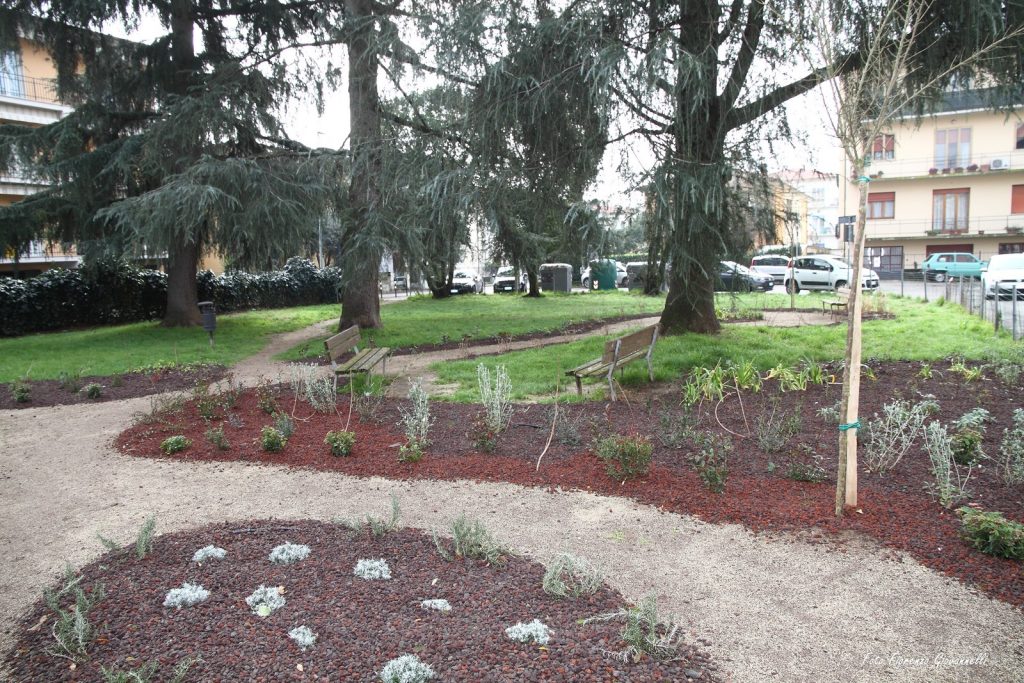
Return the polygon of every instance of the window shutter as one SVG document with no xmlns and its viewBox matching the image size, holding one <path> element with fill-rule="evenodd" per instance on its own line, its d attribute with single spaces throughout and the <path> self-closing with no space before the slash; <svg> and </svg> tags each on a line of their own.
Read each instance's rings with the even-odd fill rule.
<svg viewBox="0 0 1024 683">
<path fill-rule="evenodd" d="M 1024 213 L 1024 185 L 1014 185 L 1012 188 L 1011 213 L 1018 214 Z"/>
</svg>

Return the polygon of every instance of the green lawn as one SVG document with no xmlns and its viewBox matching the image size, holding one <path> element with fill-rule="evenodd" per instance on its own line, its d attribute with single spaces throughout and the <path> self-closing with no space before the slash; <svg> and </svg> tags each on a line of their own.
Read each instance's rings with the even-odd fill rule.
<svg viewBox="0 0 1024 683">
<path fill-rule="evenodd" d="M 763 371 L 780 364 L 792 366 L 804 359 L 830 361 L 842 359 L 845 346 L 846 326 L 776 328 L 728 324 L 719 335 L 707 336 L 693 334 L 659 339 L 653 356 L 655 376 L 658 380 L 679 380 L 689 369 L 728 360 L 739 363 L 749 360 Z M 866 322 L 864 326 L 864 358 L 886 360 L 937 360 L 957 354 L 971 360 L 1021 354 L 1022 344 L 1013 342 L 1007 333 L 993 334 L 992 326 L 966 313 L 959 306 L 928 304 L 918 300 L 889 297 L 888 304 L 897 319 Z M 558 381 L 563 391 L 575 395 L 574 379 L 563 376 L 565 371 L 599 356 L 604 342 L 612 337 L 597 337 L 574 343 L 490 356 L 482 360 L 489 366 L 505 364 L 511 378 L 516 399 L 552 394 Z M 458 401 L 477 401 L 476 367 L 480 360 L 437 363 L 432 368 L 442 383 L 458 384 L 459 388 L 450 399 Z M 626 366 L 624 384 L 646 383 L 646 365 L 640 361 Z M 778 302 L 759 295 L 757 305 L 784 306 L 789 298 L 777 294 Z M 800 296 L 799 306 L 814 306 L 827 295 Z"/>
<path fill-rule="evenodd" d="M 182 363 L 212 363 L 229 365 L 257 352 L 265 345 L 269 335 L 295 330 L 338 315 L 340 310 L 337 304 L 322 305 L 219 315 L 214 348 L 209 347 L 207 334 L 200 328 L 162 328 L 155 321 L 85 330 L 39 334 L 0 340 L 0 382 L 7 382 L 27 376 L 35 380 L 57 378 L 62 371 L 104 376 L 122 373 L 144 365 Z"/>
<path fill-rule="evenodd" d="M 441 343 L 448 341 L 460 341 L 465 337 L 475 340 L 490 339 L 504 333 L 515 335 L 561 329 L 569 323 L 643 313 L 659 314 L 664 306 L 664 297 L 650 297 L 622 292 L 592 292 L 584 294 L 547 294 L 539 299 L 513 295 L 463 295 L 436 300 L 426 296 L 416 296 L 404 301 L 382 306 L 381 313 L 383 325 L 381 329 L 363 331 L 363 339 L 372 339 L 377 346 L 399 348 Z M 281 360 L 297 360 L 321 354 L 323 349 L 321 340 L 296 346 L 276 357 Z"/>
</svg>

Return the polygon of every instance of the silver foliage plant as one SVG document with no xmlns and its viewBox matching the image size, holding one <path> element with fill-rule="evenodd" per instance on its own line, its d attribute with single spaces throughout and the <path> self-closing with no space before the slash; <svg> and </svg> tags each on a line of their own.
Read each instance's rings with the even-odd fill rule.
<svg viewBox="0 0 1024 683">
<path fill-rule="evenodd" d="M 192 561 L 196 563 L 202 563 L 213 558 L 219 560 L 225 558 L 227 553 L 225 549 L 215 546 L 211 544 L 197 550 L 192 557 Z"/>
<path fill-rule="evenodd" d="M 357 563 L 354 569 L 355 576 L 367 580 L 387 580 L 391 579 L 391 572 L 389 567 L 384 559 L 360 559 Z"/>
<path fill-rule="evenodd" d="M 309 546 L 300 544 L 293 544 L 288 541 L 283 544 L 279 545 L 274 548 L 269 555 L 270 562 L 277 564 L 290 564 L 301 561 L 307 558 L 311 552 Z"/>
<path fill-rule="evenodd" d="M 427 599 L 420 602 L 421 608 L 431 610 L 447 613 L 452 611 L 452 605 L 445 599 Z"/>
<path fill-rule="evenodd" d="M 171 589 L 167 594 L 163 603 L 163 607 L 173 607 L 179 609 L 183 607 L 190 607 L 201 603 L 207 600 L 210 594 L 208 590 L 204 589 L 201 585 L 184 582 L 181 587 Z"/>
<path fill-rule="evenodd" d="M 478 385 L 481 397 L 481 401 L 485 409 L 485 422 L 488 428 L 494 432 L 499 433 L 505 430 L 511 419 L 513 410 L 510 400 L 512 385 L 505 366 L 499 365 L 494 368 L 494 377 L 492 382 L 489 369 L 481 362 L 477 367 Z"/>
<path fill-rule="evenodd" d="M 246 602 L 255 614 L 261 617 L 265 617 L 269 615 L 286 604 L 286 600 L 277 587 L 269 587 L 261 584 L 251 595 L 246 598 Z"/>
<path fill-rule="evenodd" d="M 379 673 L 381 683 L 425 683 L 434 679 L 436 675 L 433 669 L 413 654 L 406 654 L 387 662 Z"/>
<path fill-rule="evenodd" d="M 549 643 L 551 631 L 546 625 L 537 619 L 527 623 L 519 622 L 505 629 L 505 633 L 508 638 L 519 643 L 528 643 L 533 642 L 542 645 Z"/>
<path fill-rule="evenodd" d="M 876 413 L 866 426 L 865 458 L 867 467 L 870 471 L 882 473 L 893 469 L 910 449 L 918 435 L 922 432 L 926 418 L 938 410 L 938 404 L 932 399 L 927 398 L 915 404 L 905 400 L 896 400 L 883 405 L 881 417 Z"/>
<path fill-rule="evenodd" d="M 412 385 L 409 392 L 409 399 L 411 403 L 409 410 L 402 409 L 400 424 L 403 428 L 409 443 L 415 443 L 422 447 L 428 445 L 429 430 L 432 425 L 427 394 L 418 382 Z"/>
<path fill-rule="evenodd" d="M 563 553 L 556 556 L 547 567 L 542 582 L 543 591 L 554 596 L 566 598 L 570 597 L 574 598 L 595 593 L 602 583 L 602 577 L 600 571 L 586 560 L 567 553 Z"/>
<path fill-rule="evenodd" d="M 934 491 L 941 505 L 948 508 L 960 500 L 968 497 L 967 484 L 971 475 L 972 466 L 967 464 L 964 470 L 956 461 L 953 450 L 953 441 L 945 426 L 938 422 L 930 422 L 924 431 L 924 440 L 935 480 Z"/>
<path fill-rule="evenodd" d="M 302 651 L 312 648 L 317 639 L 317 635 L 307 625 L 301 625 L 289 631 L 288 636 L 299 646 Z"/>
<path fill-rule="evenodd" d="M 290 383 L 296 399 L 304 398 L 316 412 L 326 414 L 332 412 L 336 406 L 336 397 L 333 380 L 323 374 L 322 369 L 314 364 L 289 364 Z"/>
<path fill-rule="evenodd" d="M 1024 409 L 1016 409 L 1013 414 L 1013 423 L 1012 428 L 1004 429 L 1003 435 L 1000 445 L 1000 452 L 1001 460 L 999 470 L 1004 482 L 1011 485 L 1024 483 Z"/>
</svg>

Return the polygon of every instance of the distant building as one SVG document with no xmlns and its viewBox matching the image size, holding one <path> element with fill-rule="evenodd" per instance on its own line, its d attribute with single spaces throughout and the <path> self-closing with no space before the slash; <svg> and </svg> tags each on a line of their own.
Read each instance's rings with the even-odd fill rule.
<svg viewBox="0 0 1024 683">
<path fill-rule="evenodd" d="M 775 177 L 795 188 L 807 196 L 807 233 L 806 246 L 811 250 L 820 252 L 835 251 L 840 247 L 835 231 L 839 215 L 840 198 L 839 175 L 810 169 L 784 170 L 775 174 Z"/>
<path fill-rule="evenodd" d="M 881 273 L 917 267 L 929 254 L 942 251 L 974 253 L 984 260 L 997 253 L 1024 253 L 1024 136 L 1023 107 L 1015 107 L 1011 114 L 991 112 L 986 90 L 962 90 L 948 93 L 935 114 L 919 121 L 911 116 L 898 121 L 874 142 L 867 173 L 870 177 L 867 211 L 865 262 Z M 844 214 L 856 214 L 858 204 L 857 179 L 845 176 Z M 849 174 L 852 166 L 847 160 L 843 174 Z"/>
</svg>

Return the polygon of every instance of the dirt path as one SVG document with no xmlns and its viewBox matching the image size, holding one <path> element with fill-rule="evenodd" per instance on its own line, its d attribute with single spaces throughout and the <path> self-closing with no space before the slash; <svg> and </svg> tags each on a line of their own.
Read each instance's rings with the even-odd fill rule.
<svg viewBox="0 0 1024 683">
<path fill-rule="evenodd" d="M 841 551 L 795 539 L 758 537 L 735 525 L 712 525 L 623 500 L 576 492 L 549 492 L 509 485 L 462 482 L 402 482 L 238 464 L 188 464 L 125 457 L 107 444 L 149 401 L 135 400 L 0 413 L 0 648 L 10 646 L 15 615 L 26 609 L 65 562 L 78 566 L 102 553 L 95 534 L 130 541 L 146 515 L 156 513 L 160 531 L 171 531 L 217 521 L 253 518 L 329 518 L 385 513 L 391 492 L 399 497 L 406 525 L 425 529 L 442 528 L 461 511 L 483 519 L 500 540 L 541 562 L 564 549 L 589 558 L 604 568 L 610 583 L 633 601 L 653 591 L 665 611 L 680 617 L 690 638 L 704 638 L 733 681 L 1024 680 L 1024 655 L 1020 650 L 1024 619 L 1020 612 L 978 594 L 905 558 L 897 563 L 856 542 Z"/>
</svg>

